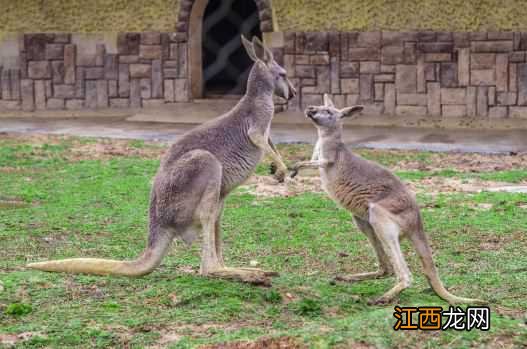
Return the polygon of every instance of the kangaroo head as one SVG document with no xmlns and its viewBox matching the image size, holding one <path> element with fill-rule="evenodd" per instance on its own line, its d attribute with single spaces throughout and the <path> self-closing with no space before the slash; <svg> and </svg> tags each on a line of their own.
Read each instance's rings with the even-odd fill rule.
<svg viewBox="0 0 527 349">
<path fill-rule="evenodd" d="M 342 126 L 343 119 L 357 114 L 365 108 L 360 105 L 348 107 L 341 109 L 337 109 L 331 100 L 328 94 L 324 94 L 324 106 L 308 106 L 305 111 L 305 114 L 315 125 L 319 129 L 328 131 L 341 128 Z"/>
<path fill-rule="evenodd" d="M 255 63 L 255 67 L 258 71 L 257 77 L 254 77 L 273 89 L 274 94 L 287 100 L 291 99 L 296 95 L 296 91 L 292 84 L 287 77 L 286 70 L 275 61 L 272 53 L 261 41 L 258 37 L 254 36 L 252 42 L 248 40 L 242 35 L 242 42 L 249 56 Z"/>
</svg>

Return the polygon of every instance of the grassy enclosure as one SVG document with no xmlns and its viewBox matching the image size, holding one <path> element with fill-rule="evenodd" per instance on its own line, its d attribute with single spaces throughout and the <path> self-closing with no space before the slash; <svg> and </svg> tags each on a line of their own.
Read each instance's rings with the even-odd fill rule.
<svg viewBox="0 0 527 349">
<path fill-rule="evenodd" d="M 250 341 L 257 349 L 280 344 L 290 348 L 360 347 L 432 348 L 437 346 L 506 348 L 523 347 L 527 342 L 527 255 L 527 194 L 480 191 L 510 183 L 527 184 L 527 155 L 493 155 L 429 153 L 425 152 L 358 150 L 361 155 L 380 162 L 392 169 L 416 191 L 441 277 L 448 288 L 457 295 L 489 299 L 492 314 L 491 331 L 394 332 L 393 306 L 367 306 L 367 301 L 385 292 L 392 284 L 392 278 L 347 284 L 330 282 L 336 274 L 375 270 L 374 254 L 366 239 L 353 225 L 349 213 L 339 208 L 321 192 L 316 176 L 308 172 L 294 184 L 276 185 L 267 175 L 268 163 L 259 166 L 257 175 L 228 198 L 222 224 L 227 265 L 244 267 L 254 260 L 263 268 L 281 272 L 270 289 L 199 276 L 199 244 L 189 249 L 177 241 L 157 271 L 142 278 L 108 277 L 56 274 L 24 270 L 27 261 L 85 256 L 122 259 L 134 257 L 143 250 L 146 234 L 148 198 L 152 179 L 166 145 L 139 141 L 117 141 L 75 138 L 2 136 L 0 142 L 0 347 L 12 344 L 20 348 L 144 348 L 193 348 L 202 345 L 212 348 L 242 348 L 240 341 Z M 447 305 L 434 294 L 423 277 L 415 252 L 405 242 L 404 247 L 415 279 L 412 287 L 402 293 L 398 304 L 406 306 Z M 288 162 L 309 158 L 311 145 L 280 145 L 280 150 Z"/>
</svg>

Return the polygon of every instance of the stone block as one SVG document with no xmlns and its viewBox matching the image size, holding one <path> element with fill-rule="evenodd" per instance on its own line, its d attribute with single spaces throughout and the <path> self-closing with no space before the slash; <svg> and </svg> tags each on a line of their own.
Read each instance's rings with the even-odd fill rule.
<svg viewBox="0 0 527 349">
<path fill-rule="evenodd" d="M 450 62 L 452 59 L 452 54 L 450 53 L 425 53 L 424 56 L 425 62 Z"/>
<path fill-rule="evenodd" d="M 158 108 L 164 105 L 165 103 L 164 99 L 148 99 L 142 101 L 143 105 L 143 108 Z"/>
<path fill-rule="evenodd" d="M 316 54 L 310 56 L 310 64 L 319 65 L 325 65 L 329 64 L 329 55 L 327 54 Z"/>
<path fill-rule="evenodd" d="M 42 110 L 46 108 L 46 92 L 45 81 L 43 80 L 35 80 L 34 83 L 35 105 L 36 109 Z"/>
<path fill-rule="evenodd" d="M 501 106 L 497 106 L 493 107 L 490 107 L 488 112 L 488 116 L 491 118 L 506 118 L 508 114 L 508 112 L 507 107 Z"/>
<path fill-rule="evenodd" d="M 395 65 L 387 65 L 381 64 L 381 65 L 380 69 L 382 73 L 395 73 Z"/>
<path fill-rule="evenodd" d="M 492 86 L 488 87 L 488 105 L 490 106 L 494 106 L 496 103 L 496 87 Z"/>
<path fill-rule="evenodd" d="M 295 33 L 293 32 L 285 32 L 284 35 L 284 49 L 286 54 L 294 54 L 296 53 L 295 46 Z"/>
<path fill-rule="evenodd" d="M 474 52 L 492 52 L 490 53 L 504 52 L 504 53 L 513 51 L 513 41 L 472 41 L 471 44 L 471 51 Z"/>
<path fill-rule="evenodd" d="M 406 42 L 410 41 L 414 42 L 417 41 L 417 36 L 418 36 L 416 32 L 411 32 L 389 31 L 383 31 L 382 34 L 382 43 L 381 41 L 383 47 L 390 46 L 402 46 Z"/>
<path fill-rule="evenodd" d="M 420 42 L 417 46 L 418 50 L 423 53 L 452 53 L 454 47 L 453 43 L 436 42 L 432 42 L 426 43 Z"/>
<path fill-rule="evenodd" d="M 398 116 L 426 116 L 427 114 L 427 108 L 424 106 L 399 105 L 398 105 L 397 104 L 395 114 Z"/>
<path fill-rule="evenodd" d="M 314 66 L 308 65 L 297 65 L 295 68 L 295 76 L 302 78 L 314 78 L 316 77 L 315 68 Z"/>
<path fill-rule="evenodd" d="M 496 60 L 496 89 L 499 91 L 508 91 L 508 54 L 498 54 Z"/>
<path fill-rule="evenodd" d="M 374 81 L 377 82 L 394 82 L 395 80 L 395 74 L 392 74 L 386 73 L 384 74 L 378 74 L 374 75 Z"/>
<path fill-rule="evenodd" d="M 45 55 L 45 59 L 48 60 L 63 60 L 64 58 L 64 45 L 62 44 L 46 44 Z"/>
<path fill-rule="evenodd" d="M 73 85 L 59 84 L 55 84 L 54 87 L 54 97 L 57 98 L 63 99 L 70 98 L 74 98 L 76 97 L 76 93 L 75 88 Z"/>
<path fill-rule="evenodd" d="M 396 65 L 396 88 L 398 92 L 403 93 L 415 93 L 417 90 L 417 70 L 415 65 Z"/>
<path fill-rule="evenodd" d="M 50 66 L 49 61 L 32 61 L 28 63 L 28 74 L 29 78 L 34 79 L 51 79 L 51 70 Z"/>
<path fill-rule="evenodd" d="M 162 64 L 161 60 L 156 60 L 152 61 L 152 98 L 162 98 L 163 96 L 163 83 Z"/>
<path fill-rule="evenodd" d="M 139 108 L 142 106 L 141 93 L 140 79 L 131 79 L 130 88 L 130 106 L 133 108 Z"/>
<path fill-rule="evenodd" d="M 522 51 L 514 51 L 516 52 L 511 52 L 509 55 L 509 61 L 515 63 L 521 63 L 525 62 L 525 59 L 526 53 Z"/>
<path fill-rule="evenodd" d="M 306 32 L 305 35 L 305 49 L 308 51 L 328 51 L 329 46 L 328 45 L 328 33 L 324 32 Z"/>
<path fill-rule="evenodd" d="M 16 100 L 20 99 L 21 93 L 20 69 L 10 69 L 10 73 L 11 93 L 11 98 L 15 100 Z"/>
<path fill-rule="evenodd" d="M 420 93 L 425 93 L 426 91 L 426 84 L 425 67 L 424 56 L 420 55 L 417 61 L 417 72 L 416 70 L 417 78 L 417 92 Z"/>
<path fill-rule="evenodd" d="M 359 73 L 359 62 L 353 62 L 341 61 L 340 64 L 340 76 L 344 78 L 358 77 Z"/>
<path fill-rule="evenodd" d="M 470 75 L 470 52 L 468 48 L 459 48 L 458 51 L 458 82 L 460 86 L 465 86 L 469 85 Z"/>
<path fill-rule="evenodd" d="M 351 106 L 355 105 L 359 103 L 359 95 L 357 94 L 350 94 L 348 95 L 344 95 L 346 96 L 346 100 L 345 105 L 347 106 Z"/>
<path fill-rule="evenodd" d="M 22 110 L 27 111 L 33 111 L 35 108 L 34 91 L 34 87 L 33 80 L 27 79 L 22 79 L 21 82 L 21 97 L 22 101 L 21 106 L 22 106 Z"/>
<path fill-rule="evenodd" d="M 381 32 L 379 31 L 372 31 L 368 32 L 359 32 L 356 36 L 352 37 L 352 39 L 350 43 L 351 46 L 358 47 L 379 47 L 381 42 Z"/>
<path fill-rule="evenodd" d="M 75 97 L 80 99 L 84 98 L 85 94 L 85 81 L 84 77 L 85 73 L 85 68 L 81 67 L 76 68 L 76 72 L 75 91 Z M 49 85 L 49 91 L 53 90 L 52 89 L 50 83 Z M 49 98 L 50 96 L 51 98 L 52 94 L 50 91 Z"/>
<path fill-rule="evenodd" d="M 141 44 L 148 45 L 157 45 L 161 43 L 161 34 L 158 32 L 143 32 L 140 39 Z"/>
<path fill-rule="evenodd" d="M 118 67 L 119 65 L 118 60 L 118 56 L 114 54 L 108 54 L 105 56 L 104 63 L 104 79 L 111 80 L 116 80 L 118 79 L 119 71 Z"/>
<path fill-rule="evenodd" d="M 527 118 L 527 107 L 509 107 L 509 117 L 514 118 Z"/>
<path fill-rule="evenodd" d="M 428 114 L 433 116 L 437 116 L 441 115 L 441 91 L 440 84 L 436 82 L 427 83 L 427 106 Z"/>
<path fill-rule="evenodd" d="M 375 83 L 374 86 L 374 100 L 377 101 L 383 101 L 384 99 L 384 84 L 380 83 Z"/>
<path fill-rule="evenodd" d="M 119 63 L 124 64 L 128 64 L 139 63 L 139 56 L 137 55 L 119 55 Z"/>
<path fill-rule="evenodd" d="M 97 107 L 100 108 L 107 108 L 108 106 L 109 101 L 108 92 L 108 82 L 105 80 L 97 80 L 96 84 L 97 96 Z"/>
<path fill-rule="evenodd" d="M 164 77 L 167 78 L 177 78 L 178 76 L 178 72 L 177 68 L 165 68 L 163 71 Z"/>
<path fill-rule="evenodd" d="M 434 31 L 423 31 L 417 33 L 417 41 L 426 42 L 433 42 L 437 40 L 437 33 Z"/>
<path fill-rule="evenodd" d="M 20 101 L 16 100 L 0 100 L 0 111 L 14 111 L 19 110 L 21 109 L 21 105 Z"/>
<path fill-rule="evenodd" d="M 436 77 L 435 70 L 436 70 L 435 65 L 434 63 L 425 63 L 424 65 L 424 69 L 425 77 L 426 81 L 436 81 Z"/>
<path fill-rule="evenodd" d="M 495 70 L 493 69 L 487 69 L 485 70 L 472 70 L 471 73 L 471 85 L 478 86 L 486 86 L 495 85 L 496 81 L 495 76 Z"/>
<path fill-rule="evenodd" d="M 119 96 L 122 97 L 126 97 L 130 96 L 130 77 L 128 73 L 128 65 L 126 64 L 119 64 Z"/>
<path fill-rule="evenodd" d="M 320 94 L 307 94 L 302 96 L 302 103 L 301 108 L 304 109 L 308 106 L 318 105 L 322 105 L 323 101 L 322 100 L 322 95 Z"/>
<path fill-rule="evenodd" d="M 147 99 L 151 98 L 152 94 L 151 89 L 151 80 L 149 79 L 140 79 L 140 83 L 141 97 L 143 99 Z"/>
<path fill-rule="evenodd" d="M 85 106 L 90 109 L 96 109 L 98 105 L 97 80 L 86 80 L 85 85 Z"/>
<path fill-rule="evenodd" d="M 164 60 L 163 63 L 163 67 L 168 68 L 176 68 L 178 67 L 177 60 Z"/>
<path fill-rule="evenodd" d="M 404 45 L 404 63 L 407 64 L 415 64 L 417 59 L 417 54 L 416 43 L 410 42 L 406 42 Z"/>
<path fill-rule="evenodd" d="M 160 45 L 140 45 L 140 53 L 139 55 L 140 59 L 152 60 L 157 59 L 161 59 L 162 57 L 162 49 Z"/>
<path fill-rule="evenodd" d="M 509 85 L 508 87 L 509 91 L 516 92 L 517 90 L 517 64 L 509 64 Z"/>
<path fill-rule="evenodd" d="M 517 64 L 517 69 L 518 91 L 518 98 L 517 102 L 519 106 L 527 105 L 527 63 L 519 63 L 521 64 Z"/>
<path fill-rule="evenodd" d="M 427 106 L 427 95 L 425 94 L 411 93 L 397 93 L 397 104 L 400 105 L 406 105 L 423 106 Z"/>
<path fill-rule="evenodd" d="M 127 98 L 112 98 L 109 100 L 110 108 L 128 108 L 129 106 L 129 99 Z"/>
<path fill-rule="evenodd" d="M 65 101 L 65 109 L 70 110 L 79 110 L 84 108 L 84 100 L 82 99 L 70 99 Z"/>
<path fill-rule="evenodd" d="M 341 92 L 345 94 L 359 94 L 360 90 L 359 89 L 359 79 L 355 78 L 345 78 L 340 81 Z"/>
<path fill-rule="evenodd" d="M 365 116 L 378 116 L 384 114 L 384 104 L 379 102 L 375 102 L 373 103 L 369 103 L 365 105 L 363 111 L 360 113 Z"/>
<path fill-rule="evenodd" d="M 379 59 L 380 53 L 379 49 L 370 47 L 368 48 L 350 48 L 349 51 L 349 59 L 352 61 L 374 61 Z"/>
<path fill-rule="evenodd" d="M 453 34 L 453 38 L 455 47 L 460 48 L 467 48 L 470 46 L 469 33 L 467 32 L 454 32 Z"/>
<path fill-rule="evenodd" d="M 175 94 L 175 101 L 178 102 L 187 102 L 189 99 L 189 88 L 187 79 L 176 79 L 175 82 L 174 86 Z"/>
<path fill-rule="evenodd" d="M 51 98 L 47 100 L 47 107 L 45 107 L 49 110 L 63 110 L 65 107 L 65 100 L 63 99 L 55 98 Z"/>
<path fill-rule="evenodd" d="M 496 54 L 494 53 L 474 53 L 470 55 L 471 63 L 471 69 L 475 70 L 488 69 L 493 69 L 496 63 Z"/>
<path fill-rule="evenodd" d="M 149 78 L 151 77 L 152 67 L 150 64 L 130 64 L 130 77 L 133 79 L 145 78 Z"/>
<path fill-rule="evenodd" d="M 141 35 L 138 33 L 122 33 L 118 35 L 117 45 L 118 49 L 118 53 L 121 55 L 139 55 L 139 50 Z"/>
<path fill-rule="evenodd" d="M 37 61 L 46 60 L 46 45 L 52 43 L 54 39 L 54 35 L 45 33 L 37 33 L 35 34 L 24 34 L 24 48 L 27 54 L 27 59 Z"/>
<path fill-rule="evenodd" d="M 465 104 L 466 102 L 466 89 L 464 88 L 442 88 L 441 91 L 441 104 L 452 105 L 458 105 Z"/>
<path fill-rule="evenodd" d="M 71 42 L 71 34 L 69 33 L 55 33 L 54 36 L 54 41 L 55 43 L 68 44 Z"/>
<path fill-rule="evenodd" d="M 331 32 L 330 31 L 328 41 L 329 39 L 329 52 L 330 56 L 334 57 L 338 57 L 340 53 L 340 33 L 338 32 Z"/>
<path fill-rule="evenodd" d="M 170 103 L 175 102 L 175 101 L 174 80 L 170 79 L 165 79 L 164 82 L 164 97 L 165 101 Z"/>
<path fill-rule="evenodd" d="M 106 48 L 104 44 L 96 44 L 95 62 L 95 66 L 104 66 L 105 57 L 106 53 Z"/>
<path fill-rule="evenodd" d="M 331 57 L 330 62 L 330 71 L 331 89 L 331 93 L 336 94 L 340 93 L 339 64 L 338 58 L 336 57 Z"/>
<path fill-rule="evenodd" d="M 9 100 L 12 99 L 11 96 L 11 83 L 10 70 L 8 69 L 0 69 L 1 74 L 1 82 L 0 87 L 1 85 L 0 91 L 1 89 L 1 98 L 5 100 Z"/>
<path fill-rule="evenodd" d="M 386 65 L 390 65 L 401 64 L 405 62 L 405 53 L 404 46 L 386 46 L 382 48 L 381 59 L 382 64 Z"/>
<path fill-rule="evenodd" d="M 310 55 L 300 54 L 302 55 L 298 55 L 294 56 L 294 57 L 296 64 L 310 64 Z"/>
<path fill-rule="evenodd" d="M 511 32 L 500 31 L 498 32 L 488 32 L 487 35 L 489 40 L 513 40 L 513 34 L 515 33 Z"/>
<path fill-rule="evenodd" d="M 51 62 L 52 72 L 52 79 L 54 84 L 60 84 L 64 83 L 65 71 L 64 61 L 53 61 Z"/>
<path fill-rule="evenodd" d="M 76 49 L 75 45 L 67 44 L 64 48 L 64 83 L 69 84 L 74 84 L 76 79 L 75 75 L 76 67 Z"/>
<path fill-rule="evenodd" d="M 362 61 L 364 62 L 360 62 L 360 73 L 362 74 L 366 73 L 367 74 L 372 74 L 380 72 L 380 63 L 377 61 L 370 62 L 368 61 Z"/>
<path fill-rule="evenodd" d="M 443 105 L 442 108 L 442 116 L 445 117 L 464 117 L 466 114 L 466 105 Z"/>
<path fill-rule="evenodd" d="M 458 69 L 457 67 L 457 63 L 441 63 L 441 73 L 440 78 L 441 86 L 444 87 L 454 87 L 458 86 L 458 82 L 457 73 Z"/>
<path fill-rule="evenodd" d="M 108 80 L 108 96 L 112 98 L 117 97 L 118 97 L 118 87 L 117 80 Z"/>
<path fill-rule="evenodd" d="M 179 64 L 178 69 L 178 76 L 181 77 L 187 77 L 188 75 L 188 54 L 187 56 L 188 50 L 187 46 L 188 47 L 186 43 L 180 43 L 178 49 L 178 60 Z"/>
<path fill-rule="evenodd" d="M 477 95 L 477 88 L 472 86 L 468 86 L 466 90 L 466 96 L 467 94 L 466 100 L 467 112 L 467 116 L 472 116 L 470 117 L 476 116 Z"/>
<path fill-rule="evenodd" d="M 359 80 L 359 92 L 360 100 L 366 102 L 372 101 L 373 99 L 373 75 L 369 74 L 361 74 Z"/>
<path fill-rule="evenodd" d="M 102 67 L 87 67 L 85 70 L 85 79 L 88 80 L 94 80 L 103 79 L 104 77 L 104 68 Z"/>
<path fill-rule="evenodd" d="M 488 116 L 488 87 L 484 86 L 479 86 L 477 89 L 476 113 L 476 115 L 484 117 Z"/>
<path fill-rule="evenodd" d="M 515 92 L 498 92 L 497 95 L 497 104 L 500 105 L 507 106 L 516 105 L 517 101 L 517 93 Z"/>
<path fill-rule="evenodd" d="M 387 114 L 391 115 L 395 115 L 396 101 L 396 93 L 395 84 L 385 84 L 384 89 L 384 110 Z"/>
</svg>

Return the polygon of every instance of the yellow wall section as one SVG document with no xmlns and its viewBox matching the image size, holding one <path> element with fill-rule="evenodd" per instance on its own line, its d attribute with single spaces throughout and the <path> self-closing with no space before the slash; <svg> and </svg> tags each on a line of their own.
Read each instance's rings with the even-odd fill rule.
<svg viewBox="0 0 527 349">
<path fill-rule="evenodd" d="M 519 30 L 527 28 L 527 8 L 523 0 L 345 0 L 272 0 L 280 31 L 369 30 L 417 30 L 421 29 L 470 31 L 487 30 Z M 10 32 L 104 32 L 138 31 L 174 31 L 177 18 L 179 0 L 0 0 L 0 35 Z"/>
</svg>

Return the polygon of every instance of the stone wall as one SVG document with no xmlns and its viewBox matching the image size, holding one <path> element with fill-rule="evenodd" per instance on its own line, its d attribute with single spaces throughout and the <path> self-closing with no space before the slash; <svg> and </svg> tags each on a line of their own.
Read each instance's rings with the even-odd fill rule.
<svg viewBox="0 0 527 349">
<path fill-rule="evenodd" d="M 287 32 L 273 49 L 277 60 L 283 63 L 299 92 L 296 98 L 280 108 L 299 110 L 310 104 L 321 104 L 323 93 L 331 93 L 337 105 L 365 104 L 365 114 L 380 115 L 455 117 L 473 116 L 494 118 L 527 117 L 527 33 L 513 32 Z M 0 44 L 0 110 L 81 109 L 158 106 L 167 103 L 191 101 L 187 37 L 178 32 L 169 33 L 145 32 L 141 33 L 124 33 L 109 37 L 90 37 L 68 34 L 24 34 L 8 44 Z"/>
<path fill-rule="evenodd" d="M 291 109 L 322 103 L 322 95 L 326 92 L 332 94 L 337 105 L 365 104 L 365 114 L 375 114 L 455 117 L 474 116 L 497 118 L 512 117 L 527 117 L 527 65 L 526 61 L 527 33 L 511 32 L 485 32 L 463 33 L 441 32 L 376 32 L 285 33 L 284 48 L 275 50 L 301 94 L 287 105 Z"/>
<path fill-rule="evenodd" d="M 152 32 L 154 33 L 124 33 L 117 36 L 114 41 L 107 44 L 88 37 L 65 34 L 26 34 L 18 37 L 18 56 L 8 64 L 0 65 L 0 110 L 19 110 L 30 111 L 42 109 L 88 109 L 114 107 L 146 107 L 159 105 L 169 102 L 183 102 L 189 100 L 188 83 L 187 43 L 178 42 L 175 34 Z"/>
</svg>

